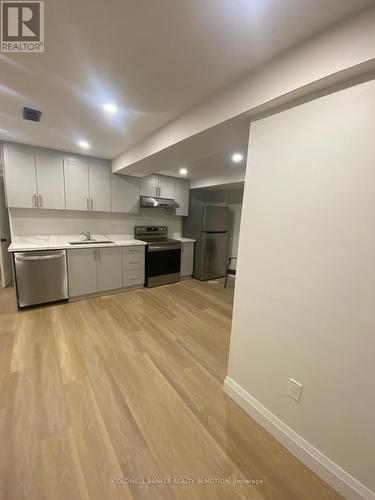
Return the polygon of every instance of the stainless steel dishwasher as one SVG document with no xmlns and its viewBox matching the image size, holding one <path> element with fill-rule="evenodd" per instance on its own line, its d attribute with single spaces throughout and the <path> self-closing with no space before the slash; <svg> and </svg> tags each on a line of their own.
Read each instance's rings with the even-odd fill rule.
<svg viewBox="0 0 375 500">
<path fill-rule="evenodd" d="M 35 305 L 54 302 L 68 299 L 68 290 L 67 269 L 66 254 L 65 250 L 53 250 L 49 251 L 38 251 L 14 252 L 14 261 L 18 304 L 19 308 Z"/>
</svg>

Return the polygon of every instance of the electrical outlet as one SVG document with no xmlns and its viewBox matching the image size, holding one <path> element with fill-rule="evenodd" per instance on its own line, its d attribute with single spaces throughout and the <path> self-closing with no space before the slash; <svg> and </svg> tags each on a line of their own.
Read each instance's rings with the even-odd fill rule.
<svg viewBox="0 0 375 500">
<path fill-rule="evenodd" d="M 300 402 L 302 393 L 302 384 L 291 378 L 289 379 L 288 390 L 288 395 L 293 399 L 298 402 Z"/>
</svg>

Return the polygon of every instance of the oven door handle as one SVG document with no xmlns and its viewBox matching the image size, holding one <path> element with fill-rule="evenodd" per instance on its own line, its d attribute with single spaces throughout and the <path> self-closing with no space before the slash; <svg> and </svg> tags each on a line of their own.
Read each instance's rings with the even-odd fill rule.
<svg viewBox="0 0 375 500">
<path fill-rule="evenodd" d="M 173 250 L 179 250 L 181 249 L 181 245 L 173 245 L 169 246 L 165 245 L 153 245 L 148 247 L 148 252 L 164 251 Z"/>
</svg>

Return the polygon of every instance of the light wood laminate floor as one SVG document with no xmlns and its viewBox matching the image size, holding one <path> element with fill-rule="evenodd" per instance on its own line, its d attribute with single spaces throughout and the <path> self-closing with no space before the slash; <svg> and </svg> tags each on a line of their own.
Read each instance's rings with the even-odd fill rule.
<svg viewBox="0 0 375 500">
<path fill-rule="evenodd" d="M 134 291 L 72 303 L 16 312 L 13 288 L 0 291 L 0 498 L 5 500 L 148 499 L 152 500 L 187 499 L 255 499 L 316 500 L 342 498 L 291 455 L 223 393 L 229 345 L 233 289 L 224 290 L 222 284 L 210 284 L 190 280 L 168 286 Z M 186 484 L 146 485 L 129 484 L 131 478 L 164 480 L 184 478 Z M 263 484 L 257 486 L 233 484 L 236 479 L 262 480 Z M 213 484 L 190 483 L 190 479 L 210 479 Z M 230 478 L 229 484 L 214 484 L 222 478 Z"/>
</svg>

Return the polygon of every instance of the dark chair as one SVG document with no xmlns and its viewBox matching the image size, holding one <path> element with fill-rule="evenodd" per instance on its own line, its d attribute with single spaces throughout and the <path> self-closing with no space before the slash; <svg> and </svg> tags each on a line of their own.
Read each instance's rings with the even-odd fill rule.
<svg viewBox="0 0 375 500">
<path fill-rule="evenodd" d="M 237 260 L 238 259 L 234 257 L 230 257 L 228 260 L 226 268 L 225 280 L 224 284 L 224 288 L 228 287 L 227 286 L 227 284 L 228 276 L 231 275 L 235 276 L 236 274 L 236 269 L 230 269 L 230 266 L 233 260 Z"/>
</svg>

